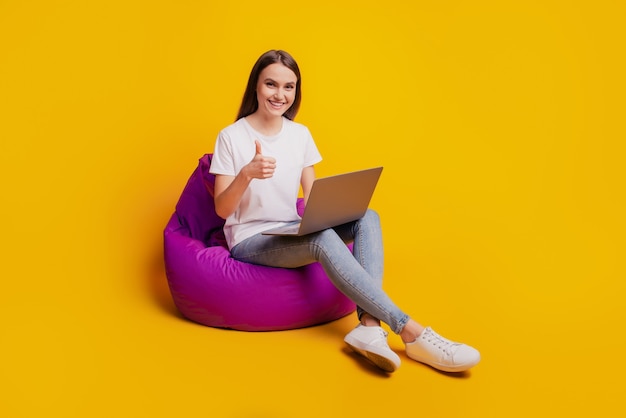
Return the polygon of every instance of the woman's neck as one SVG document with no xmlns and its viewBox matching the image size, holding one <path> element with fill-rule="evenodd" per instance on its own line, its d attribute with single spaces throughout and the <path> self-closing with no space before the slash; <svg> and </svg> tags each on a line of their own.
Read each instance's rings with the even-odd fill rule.
<svg viewBox="0 0 626 418">
<path fill-rule="evenodd" d="M 283 122 L 283 116 L 277 117 L 265 118 L 261 115 L 257 113 L 254 113 L 246 117 L 247 122 L 257 131 L 262 134 L 268 136 L 273 136 L 277 134 L 281 131 Z"/>
</svg>

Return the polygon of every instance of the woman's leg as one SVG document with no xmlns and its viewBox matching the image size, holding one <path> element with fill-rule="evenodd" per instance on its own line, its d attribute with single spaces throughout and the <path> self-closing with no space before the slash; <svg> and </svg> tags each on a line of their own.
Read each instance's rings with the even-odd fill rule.
<svg viewBox="0 0 626 418">
<path fill-rule="evenodd" d="M 353 242 L 353 255 L 358 262 L 369 274 L 374 283 L 379 287 L 382 288 L 384 262 L 384 255 L 381 229 L 379 216 L 374 210 L 368 210 L 364 216 L 360 219 L 334 228 L 337 233 L 344 242 Z M 362 324 L 371 326 L 380 325 L 380 320 L 372 315 L 366 313 L 362 307 L 357 304 L 357 315 Z"/>
<path fill-rule="evenodd" d="M 319 261 L 335 286 L 352 300 L 363 310 L 373 317 L 382 320 L 396 333 L 400 334 L 409 320 L 408 316 L 397 307 L 382 289 L 382 243 L 378 215 L 371 210 L 361 219 L 333 229 L 329 229 L 301 237 L 288 237 L 256 235 L 235 246 L 231 251 L 232 256 L 240 261 L 277 267 L 293 268 Z M 346 246 L 346 242 L 354 240 L 354 256 Z"/>
<path fill-rule="evenodd" d="M 441 370 L 456 372 L 466 370 L 479 362 L 480 354 L 472 347 L 445 339 L 433 331 L 430 327 L 426 328 L 411 319 L 394 304 L 382 289 L 382 242 L 377 214 L 370 210 L 362 219 L 342 226 L 301 237 L 284 237 L 256 235 L 235 246 L 231 251 L 232 256 L 240 261 L 277 267 L 293 268 L 319 261 L 335 286 L 361 307 L 361 322 L 365 325 L 378 325 L 379 319 L 387 323 L 394 332 L 400 335 L 405 344 L 408 357 Z M 400 364 L 400 358 L 388 348 L 385 330 L 376 326 L 358 326 L 346 336 L 345 341 L 357 351 L 386 371 L 394 371 Z M 354 240 L 354 256 L 345 244 Z"/>
</svg>

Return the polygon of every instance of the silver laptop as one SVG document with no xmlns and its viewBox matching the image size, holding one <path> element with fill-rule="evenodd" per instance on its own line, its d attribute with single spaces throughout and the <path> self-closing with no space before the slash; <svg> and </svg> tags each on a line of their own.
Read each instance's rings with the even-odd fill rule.
<svg viewBox="0 0 626 418">
<path fill-rule="evenodd" d="M 383 167 L 378 167 L 347 173 L 316 179 L 313 184 L 306 207 L 301 220 L 293 222 L 281 227 L 273 228 L 263 232 L 264 235 L 276 235 L 299 236 L 308 234 L 356 220 L 362 217 L 368 208 L 372 196 L 382 171 Z"/>
</svg>

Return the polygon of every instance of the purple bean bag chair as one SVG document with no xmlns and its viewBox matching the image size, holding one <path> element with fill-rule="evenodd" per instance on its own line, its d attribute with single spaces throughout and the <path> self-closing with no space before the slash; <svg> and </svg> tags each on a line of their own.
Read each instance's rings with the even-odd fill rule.
<svg viewBox="0 0 626 418">
<path fill-rule="evenodd" d="M 207 154 L 200 159 L 199 165 L 191 176 L 164 231 L 164 252 L 166 273 L 170 291 L 177 309 L 188 319 L 207 326 L 250 331 L 264 331 L 300 328 L 328 322 L 344 316 L 355 310 L 355 304 L 333 286 L 320 265 L 316 263 L 295 269 L 274 268 L 244 263 L 231 258 L 222 230 L 224 220 L 216 215 L 213 203 L 214 176 L 208 172 L 212 154 Z M 298 210 L 303 211 L 303 201 L 298 200 Z"/>
</svg>

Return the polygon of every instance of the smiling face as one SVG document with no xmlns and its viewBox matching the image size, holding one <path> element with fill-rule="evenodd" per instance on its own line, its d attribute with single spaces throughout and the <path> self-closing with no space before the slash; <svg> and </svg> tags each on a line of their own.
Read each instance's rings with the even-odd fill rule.
<svg viewBox="0 0 626 418">
<path fill-rule="evenodd" d="M 296 74 L 290 69 L 284 65 L 279 63 L 275 63 L 268 66 L 262 70 L 259 76 L 256 88 L 256 92 L 258 105 L 257 113 L 265 118 L 276 117 L 280 117 L 293 105 L 296 94 L 297 78 Z"/>
</svg>

